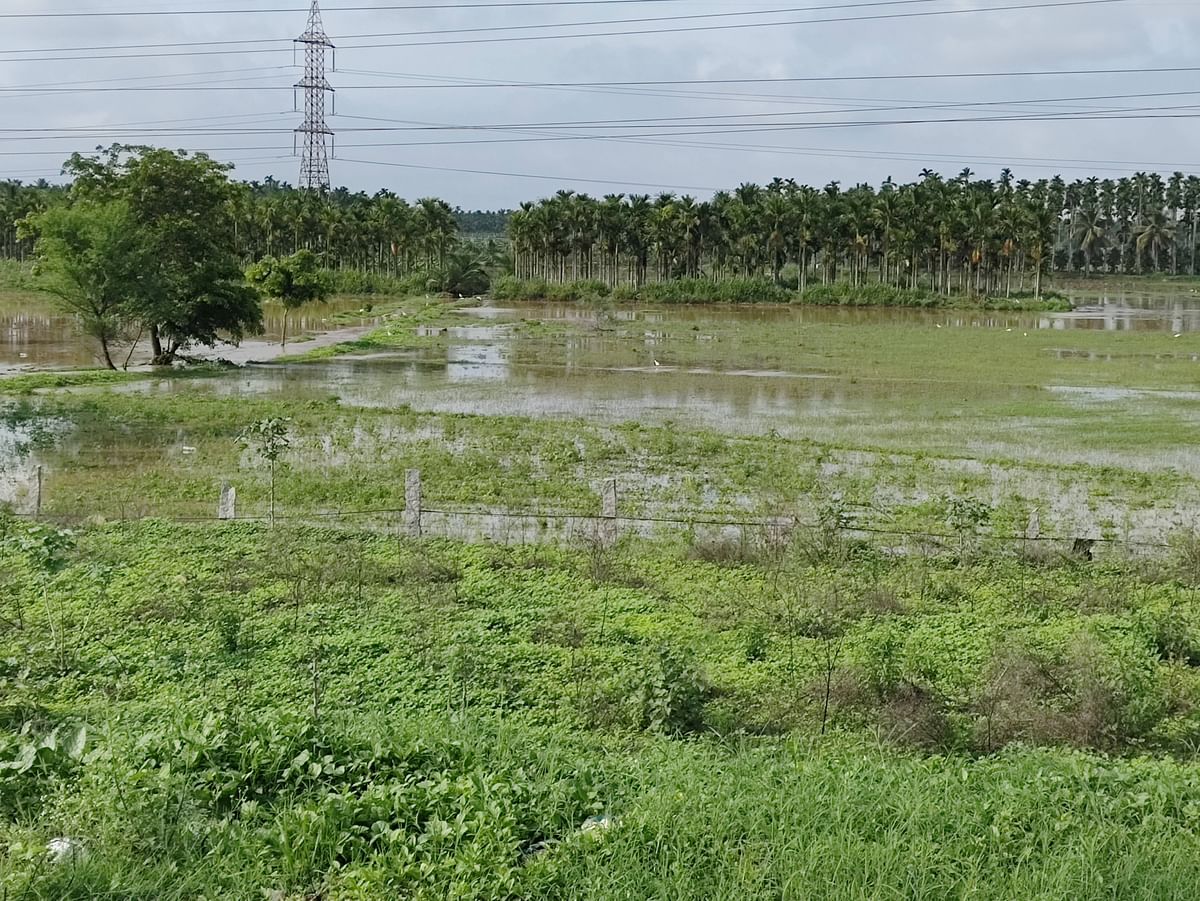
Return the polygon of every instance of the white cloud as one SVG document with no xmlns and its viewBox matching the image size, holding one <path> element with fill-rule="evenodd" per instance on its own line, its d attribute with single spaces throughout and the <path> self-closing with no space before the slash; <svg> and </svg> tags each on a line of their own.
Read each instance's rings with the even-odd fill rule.
<svg viewBox="0 0 1200 901">
<path fill-rule="evenodd" d="M 792 112 L 787 121 L 935 116 L 930 110 L 829 116 L 812 98 L 829 98 L 836 108 L 1189 91 L 1194 73 L 1078 77 L 837 82 L 661 88 L 653 91 L 427 88 L 360 90 L 354 85 L 413 83 L 355 74 L 355 70 L 521 81 L 562 81 L 803 77 L 832 75 L 1190 66 L 1200 32 L 1200 3 L 1140 1 L 1095 6 L 704 32 L 666 33 L 569 40 L 359 49 L 343 38 L 337 56 L 338 156 L 332 167 L 335 181 L 370 193 L 384 186 L 410 197 L 436 194 L 468 207 L 510 205 L 561 186 L 551 181 L 364 165 L 347 159 L 369 159 L 441 167 L 563 176 L 565 185 L 599 195 L 621 186 L 569 181 L 572 177 L 715 187 L 783 175 L 817 184 L 911 178 L 926 165 L 954 172 L 966 161 L 979 172 L 998 172 L 1004 163 L 988 157 L 1038 157 L 1168 163 L 1200 170 L 1200 154 L 1191 153 L 1200 134 L 1194 118 L 1084 122 L 937 124 L 763 132 L 730 129 L 714 135 L 680 136 L 677 141 L 803 149 L 804 155 L 602 141 L 512 141 L 537 136 L 527 132 L 351 131 L 395 127 L 389 120 L 462 124 L 524 123 Z M 170 129 L 174 119 L 233 134 L 144 137 L 173 147 L 220 148 L 216 156 L 253 160 L 291 154 L 292 96 L 289 90 L 129 91 L 0 97 L 0 127 L 39 129 L 123 124 Z M 305 15 L 249 15 L 0 20 L 0 49 L 288 38 L 302 31 Z M 104 82 L 107 87 L 164 84 L 225 78 L 235 85 L 287 87 L 295 77 L 290 52 L 60 62 L 17 62 L 0 52 L 0 86 L 138 77 L 142 81 Z M 345 12 L 349 0 L 329 0 L 324 22 L 331 36 L 736 11 L 720 0 L 470 10 Z M 106 138 L 0 134 L 0 176 L 52 173 L 71 149 L 88 149 Z M 5 0 L 3 12 L 170 8 L 166 0 Z M 297 161 L 285 157 L 238 166 L 242 177 L 295 180 Z M 1080 102 L 1073 107 L 1188 106 L 1197 96 Z M 175 7 L 300 5 L 294 0 L 179 0 Z M 1010 5 L 1014 0 L 930 0 L 928 8 Z M 366 148 L 351 145 L 472 140 L 494 143 Z M 1053 171 L 1013 160 L 1019 176 L 1039 178 Z M 613 30 L 666 29 L 694 22 L 612 26 Z M 761 0 L 746 8 L 791 8 L 797 0 Z M 916 154 L 912 159 L 857 158 Z M 1062 166 L 1068 178 L 1085 172 Z M 1186 108 L 1162 113 L 1191 116 Z"/>
</svg>

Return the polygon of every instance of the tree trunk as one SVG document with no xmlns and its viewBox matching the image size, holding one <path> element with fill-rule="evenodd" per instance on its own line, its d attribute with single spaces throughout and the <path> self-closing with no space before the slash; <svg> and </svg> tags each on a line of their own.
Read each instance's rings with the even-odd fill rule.
<svg viewBox="0 0 1200 901">
<path fill-rule="evenodd" d="M 111 357 L 109 345 L 107 337 L 101 336 L 99 339 L 101 347 L 102 355 L 106 367 L 110 370 L 115 370 L 117 369 Z"/>
</svg>

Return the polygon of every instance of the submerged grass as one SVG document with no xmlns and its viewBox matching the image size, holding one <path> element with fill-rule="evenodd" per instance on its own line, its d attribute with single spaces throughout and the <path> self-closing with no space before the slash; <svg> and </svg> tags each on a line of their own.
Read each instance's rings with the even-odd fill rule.
<svg viewBox="0 0 1200 901">
<path fill-rule="evenodd" d="M 1039 298 L 1030 294 L 1005 297 L 978 297 L 902 288 L 875 282 L 857 286 L 843 282 L 811 285 L 801 292 L 795 278 L 787 285 L 764 277 L 723 279 L 681 278 L 647 283 L 641 286 L 621 285 L 613 287 L 596 280 L 556 282 L 539 279 L 522 280 L 505 276 L 492 286 L 492 297 L 502 301 L 601 301 L 685 304 L 794 304 L 803 305 L 927 309 L 1069 311 L 1073 307 L 1065 295 L 1049 291 Z"/>
<path fill-rule="evenodd" d="M 143 516 L 212 517 L 221 483 L 235 484 L 243 516 L 265 515 L 269 471 L 235 441 L 240 429 L 254 421 L 286 417 L 292 439 L 275 482 L 281 514 L 294 516 L 401 508 L 406 469 L 422 469 L 427 506 L 596 514 L 603 480 L 618 479 L 623 514 L 690 518 L 792 515 L 809 522 L 835 496 L 863 525 L 944 532 L 949 499 L 970 496 L 987 505 L 992 530 L 1019 535 L 1035 505 L 1048 534 L 1083 535 L 1111 519 L 1114 536 L 1162 538 L 1165 516 L 1200 498 L 1196 472 L 1024 460 L 993 452 L 985 459 L 896 451 L 907 433 L 899 432 L 890 445 L 839 445 L 773 434 L 740 436 L 704 428 L 537 417 L 422 412 L 405 405 L 352 405 L 319 390 L 305 391 L 284 379 L 279 393 L 239 392 L 237 374 L 195 379 L 122 379 L 113 387 L 83 385 L 68 391 L 35 391 L 60 377 L 40 376 L 25 385 L 29 392 L 0 402 L 0 434 L 16 436 L 19 446 L 3 468 L 11 478 L 31 480 L 34 463 L 43 465 L 42 511 L 70 520 Z M 1129 442 L 1166 441 L 1171 431 L 1166 427 L 1130 431 Z M 1068 435 L 1073 421 L 1088 436 L 1094 427 L 1084 410 L 1055 426 Z M 950 416 L 943 426 L 961 435 L 962 422 Z M 28 490 L 19 507 L 32 509 Z M 1047 496 L 1061 499 L 1053 508 L 1043 502 Z M 932 418 L 926 428 L 943 428 Z"/>
</svg>

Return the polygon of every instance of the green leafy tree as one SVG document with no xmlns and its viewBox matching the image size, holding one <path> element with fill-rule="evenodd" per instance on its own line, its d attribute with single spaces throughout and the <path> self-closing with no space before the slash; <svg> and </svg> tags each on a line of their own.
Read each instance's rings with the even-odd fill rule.
<svg viewBox="0 0 1200 901">
<path fill-rule="evenodd" d="M 288 314 L 308 303 L 324 301 L 333 291 L 333 281 L 329 274 L 320 268 L 315 254 L 305 248 L 285 258 L 265 257 L 247 271 L 247 280 L 269 297 L 279 300 L 284 309 L 283 332 L 280 345 L 286 346 Z"/>
<path fill-rule="evenodd" d="M 275 417 L 256 421 L 242 429 L 236 440 L 269 465 L 269 515 L 271 526 L 275 521 L 275 482 L 276 470 L 280 460 L 291 444 L 290 419 L 283 417 Z"/>
<path fill-rule="evenodd" d="M 56 297 L 62 309 L 78 319 L 86 333 L 98 341 L 103 362 L 110 369 L 117 369 L 112 356 L 112 344 L 131 335 L 136 321 L 138 299 L 150 292 L 152 268 L 150 250 L 142 233 L 134 227 L 127 204 L 119 201 L 96 203 L 82 202 L 68 206 L 56 206 L 21 220 L 18 235 L 34 238 L 39 287 Z"/>
<path fill-rule="evenodd" d="M 75 179 L 71 192 L 71 202 L 125 202 L 131 228 L 139 234 L 139 243 L 146 248 L 145 279 L 150 288 L 131 299 L 131 305 L 149 333 L 156 363 L 168 363 L 191 343 L 212 347 L 220 340 L 240 341 L 246 334 L 261 332 L 262 314 L 257 292 L 247 284 L 236 252 L 234 220 L 237 192 L 226 174 L 231 167 L 200 154 L 192 155 L 182 151 L 115 145 L 103 154 L 89 158 L 75 153 L 64 167 Z"/>
<path fill-rule="evenodd" d="M 486 250 L 470 245 L 464 245 L 448 253 L 442 266 L 428 281 L 428 287 L 433 290 L 459 297 L 477 296 L 486 292 L 490 285 L 490 280 Z"/>
</svg>

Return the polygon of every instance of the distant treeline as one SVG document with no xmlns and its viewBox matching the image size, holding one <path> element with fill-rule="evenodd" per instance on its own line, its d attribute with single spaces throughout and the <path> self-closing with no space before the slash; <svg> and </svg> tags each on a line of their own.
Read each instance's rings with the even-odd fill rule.
<svg viewBox="0 0 1200 901">
<path fill-rule="evenodd" d="M 305 247 L 317 253 L 328 268 L 353 270 L 391 277 L 403 277 L 442 268 L 463 235 L 481 234 L 503 220 L 504 213 L 473 213 L 456 210 L 434 197 L 409 202 L 385 190 L 372 195 L 340 189 L 321 193 L 297 189 L 269 178 L 261 182 L 235 182 L 231 208 L 236 248 L 247 264 L 270 255 L 288 254 Z M 27 185 L 12 181 L 0 182 L 0 257 L 23 259 L 32 253 L 32 241 L 19 239 L 15 222 L 66 197 L 66 189 L 41 182 Z"/>
<path fill-rule="evenodd" d="M 454 213 L 461 233 L 466 237 L 475 238 L 502 238 L 506 235 L 510 218 L 512 214 L 512 210 L 482 211 L 484 210 L 466 211 L 457 208 Z"/>
<path fill-rule="evenodd" d="M 303 248 L 314 250 L 328 267 L 401 278 L 441 267 L 455 248 L 474 239 L 507 237 L 512 260 L 488 263 L 493 272 L 509 268 L 517 277 L 553 283 L 591 279 L 613 287 L 679 279 L 767 278 L 777 283 L 794 281 L 801 292 L 811 284 L 882 282 L 899 288 L 978 295 L 1039 292 L 1045 272 L 1197 275 L 1200 176 L 1140 174 L 1118 179 L 1016 181 L 1008 169 L 996 180 L 979 179 L 968 169 L 949 179 L 926 169 L 914 183 L 844 188 L 835 181 L 820 189 L 780 178 L 764 186 L 746 184 L 704 200 L 672 194 L 591 196 L 565 191 L 510 211 L 464 211 L 432 197 L 409 202 L 389 192 L 303 191 L 272 179 L 238 184 L 232 207 L 236 246 L 246 262 Z M 32 246 L 18 237 L 15 222 L 64 195 L 62 186 L 0 181 L 0 257 L 25 259 Z"/>
<path fill-rule="evenodd" d="M 871 282 L 948 295 L 1009 295 L 1031 289 L 1040 297 L 1043 276 L 1047 271 L 1197 274 L 1197 219 L 1200 214 L 1200 178 L 1177 173 L 1167 180 L 1149 173 L 1121 179 L 1015 181 L 1008 169 L 996 181 L 976 179 L 970 169 L 949 180 L 927 169 L 916 182 L 901 185 L 888 180 L 879 189 L 864 184 L 845 190 L 835 181 L 819 189 L 779 178 L 765 186 L 746 184 L 705 201 L 673 195 L 607 195 L 602 200 L 564 190 L 541 202 L 524 204 L 510 219 L 509 233 L 517 278 L 562 283 L 591 278 L 614 288 L 687 278 L 794 280 L 802 293 L 813 283 L 864 286 Z"/>
</svg>

